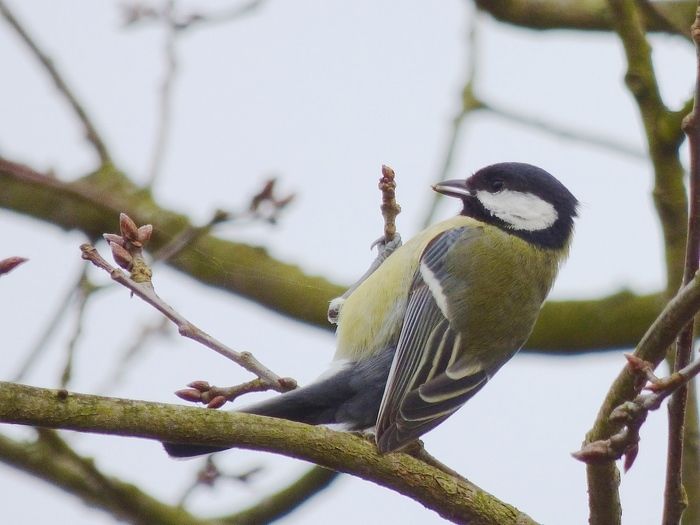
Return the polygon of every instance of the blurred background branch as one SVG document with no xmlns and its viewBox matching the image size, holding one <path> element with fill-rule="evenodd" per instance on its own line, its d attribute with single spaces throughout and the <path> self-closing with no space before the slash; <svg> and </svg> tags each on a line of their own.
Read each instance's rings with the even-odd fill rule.
<svg viewBox="0 0 700 525">
<path fill-rule="evenodd" d="M 680 123 L 694 105 L 688 98 L 677 111 L 664 104 L 646 32 L 660 33 L 685 46 L 696 7 L 695 1 L 551 0 L 474 1 L 466 43 L 468 69 L 443 147 L 437 179 L 449 178 L 465 149 L 465 128 L 477 126 L 484 115 L 546 135 L 640 164 L 650 161 L 654 172 L 653 197 L 663 236 L 666 287 L 653 293 L 621 291 L 583 300 L 550 300 L 545 306 L 525 350 L 534 353 L 571 356 L 636 346 L 681 282 L 685 249 L 687 199 L 680 150 L 683 139 Z M 326 312 L 328 301 L 346 289 L 329 277 L 315 276 L 288 261 L 288 254 L 274 255 L 250 241 L 227 241 L 218 229 L 224 222 L 239 225 L 247 221 L 274 224 L 294 195 L 273 195 L 274 179 L 268 181 L 246 210 L 210 211 L 208 220 L 175 211 L 177 207 L 152 189 L 169 175 L 169 148 L 175 141 L 177 94 L 190 64 L 180 38 L 196 29 L 212 29 L 260 11 L 268 2 L 255 0 L 213 10 L 196 9 L 182 2 L 135 2 L 122 7 L 121 20 L 124 27 L 152 27 L 163 31 L 161 79 L 157 90 L 154 146 L 147 154 L 145 183 L 140 183 L 132 167 L 128 177 L 104 144 L 108 141 L 115 151 L 119 143 L 97 132 L 97 125 L 53 58 L 27 30 L 5 1 L 0 0 L 0 14 L 48 75 L 70 107 L 100 163 L 92 173 L 69 180 L 76 171 L 62 170 L 61 179 L 32 158 L 26 166 L 3 148 L 0 163 L 0 207 L 69 231 L 77 230 L 95 242 L 103 232 L 115 230 L 119 211 L 128 213 L 138 224 L 153 223 L 155 229 L 150 247 L 155 259 L 200 282 L 249 300 L 291 320 L 327 330 Z M 627 66 L 625 81 L 641 116 L 647 152 L 619 137 L 612 125 L 591 133 L 565 117 L 546 115 L 519 103 L 505 103 L 482 85 L 491 65 L 483 59 L 482 26 L 494 21 L 526 29 L 616 32 L 623 44 Z M 0 435 L 0 457 L 2 461 L 45 480 L 122 519 L 134 523 L 264 523 L 290 513 L 331 484 L 338 473 L 317 466 L 247 508 L 208 520 L 154 498 L 141 490 L 102 472 L 90 458 L 80 456 L 56 432 L 41 430 L 36 440 L 18 440 Z M 82 329 L 90 326 L 82 318 L 92 290 L 99 288 L 83 273 L 78 284 L 70 287 L 36 345 L 20 368 L 20 378 L 30 375 L 46 357 L 46 351 L 65 321 L 66 305 L 76 309 L 77 323 L 68 338 L 61 384 L 66 385 L 73 374 Z M 691 385 L 685 430 L 684 481 L 690 502 L 682 521 L 687 525 L 700 521 L 700 461 L 696 395 Z M 619 474 L 613 463 L 588 467 L 591 501 L 591 523 L 608 525 L 620 521 Z M 637 390 L 624 370 L 612 387 L 589 438 L 604 439 L 615 429 L 606 420 L 611 410 Z M 158 324 L 133 329 L 134 341 L 106 382 L 112 386 L 124 377 L 132 356 L 162 331 Z M 239 177 L 238 192 L 254 187 L 243 179 L 244 173 L 227 166 L 224 177 Z M 438 211 L 438 200 L 433 198 L 423 220 L 431 222 Z M 203 151 L 197 169 L 210 170 Z M 338 203 L 341 199 L 326 189 L 325 197 Z M 264 194 L 262 207 L 253 206 L 255 199 Z M 198 184 L 198 173 L 191 175 L 190 186 Z M 518 78 L 523 86 L 536 79 Z M 328 239 L 317 241 L 319 251 Z M 347 233 L 337 226 L 338 238 Z M 265 156 L 276 157 L 273 148 Z M 277 113 L 275 122 L 285 119 Z"/>
</svg>

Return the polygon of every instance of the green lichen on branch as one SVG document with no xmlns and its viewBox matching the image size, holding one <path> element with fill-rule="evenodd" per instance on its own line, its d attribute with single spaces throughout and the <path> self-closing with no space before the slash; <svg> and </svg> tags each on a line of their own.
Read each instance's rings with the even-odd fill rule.
<svg viewBox="0 0 700 525">
<path fill-rule="evenodd" d="M 2 382 L 0 386 L 0 422 L 178 442 L 242 448 L 276 453 L 312 462 L 337 471 L 349 473 L 406 495 L 449 520 L 476 525 L 526 525 L 535 523 L 529 517 L 465 480 L 451 475 L 407 454 L 399 453 L 380 455 L 373 442 L 350 434 L 272 418 L 163 404 L 79 394 Z"/>
<path fill-rule="evenodd" d="M 0 158 L 0 206 L 55 225 L 64 229 L 82 231 L 95 240 L 106 232 L 118 231 L 119 213 L 125 212 L 139 224 L 153 223 L 154 229 L 149 246 L 155 251 L 165 245 L 175 236 L 191 227 L 185 216 L 159 206 L 147 191 L 139 189 L 121 172 L 107 168 L 71 183 L 67 183 L 41 174 L 25 166 Z M 346 287 L 332 283 L 321 277 L 307 275 L 299 267 L 276 260 L 264 249 L 221 239 L 208 234 L 198 237 L 194 243 L 183 249 L 167 263 L 205 284 L 221 288 L 249 299 L 289 317 L 327 329 L 332 329 L 326 320 L 328 302 L 343 293 Z M 661 302 L 658 295 L 637 296 L 630 293 L 619 293 L 607 298 L 587 301 L 551 301 L 546 303 L 526 349 L 565 354 L 634 346 L 661 308 Z M 580 330 L 573 328 L 580 325 L 586 329 Z"/>
<path fill-rule="evenodd" d="M 51 441 L 40 439 L 33 441 L 17 441 L 0 434 L 0 458 L 3 463 L 29 473 L 82 499 L 86 504 L 106 511 L 118 518 L 137 525 L 195 525 L 209 523 L 208 521 L 201 521 L 183 509 L 165 504 L 146 494 L 134 485 L 120 481 L 112 477 L 95 476 L 96 471 L 91 459 L 80 457 L 67 446 L 56 446 L 56 438 Z"/>
<path fill-rule="evenodd" d="M 320 491 L 328 487 L 338 477 L 338 472 L 317 466 L 310 469 L 296 481 L 278 492 L 263 499 L 249 508 L 221 520 L 229 525 L 252 525 L 274 521 L 288 514 Z"/>
<path fill-rule="evenodd" d="M 474 0 L 480 10 L 487 12 L 503 23 L 539 30 L 552 30 L 563 29 L 578 30 L 611 31 L 613 23 L 613 17 L 605 0 Z M 654 2 L 654 12 L 645 13 L 644 21 L 650 31 L 663 32 L 674 34 L 681 33 L 686 35 L 695 13 L 695 2 L 690 0 L 671 0 L 662 2 Z"/>
</svg>

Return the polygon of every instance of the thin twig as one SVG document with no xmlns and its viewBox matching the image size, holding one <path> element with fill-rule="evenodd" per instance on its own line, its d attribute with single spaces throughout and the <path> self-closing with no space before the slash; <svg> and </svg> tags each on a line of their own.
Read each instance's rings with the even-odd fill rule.
<svg viewBox="0 0 700 525">
<path fill-rule="evenodd" d="M 170 0 L 163 11 L 166 24 L 164 48 L 165 71 L 161 82 L 156 135 L 149 168 L 148 187 L 153 186 L 160 172 L 165 154 L 171 126 L 172 104 L 172 96 L 174 84 L 178 71 L 178 65 L 176 43 L 178 31 L 174 18 L 175 1 Z"/>
<path fill-rule="evenodd" d="M 68 342 L 66 350 L 66 358 L 60 381 L 60 385 L 63 389 L 68 385 L 72 377 L 74 359 L 78 343 L 81 335 L 88 301 L 97 288 L 88 280 L 87 273 L 84 273 L 76 291 L 78 297 L 77 302 L 75 323 L 72 336 Z"/>
<path fill-rule="evenodd" d="M 59 92 L 63 95 L 84 127 L 85 136 L 95 149 L 100 159 L 102 165 L 111 164 L 111 157 L 104 142 L 83 106 L 56 67 L 53 61 L 39 46 L 33 38 L 27 31 L 4 2 L 0 0 L 0 13 L 24 42 L 39 61 L 50 76 Z"/>
<path fill-rule="evenodd" d="M 633 0 L 606 0 L 612 15 L 611 21 L 623 45 L 627 62 L 625 82 L 637 105 L 643 124 L 650 158 L 654 168 L 655 182 L 653 194 L 656 209 L 663 231 L 668 296 L 672 296 L 682 281 L 687 219 L 686 196 L 683 181 L 684 170 L 680 160 L 678 149 L 682 141 L 682 132 L 675 124 L 679 118 L 667 108 L 661 96 L 652 60 L 652 51 L 646 36 L 644 22 L 639 11 L 637 2 Z M 587 465 L 590 517 L 590 525 L 616 525 L 621 523 L 621 507 L 619 495 L 619 473 L 613 462 L 600 465 Z M 587 437 L 587 442 L 608 438 L 619 429 L 608 420 L 611 412 L 624 401 L 633 399 L 639 392 L 631 383 L 631 377 L 618 377 L 611 387 L 600 410 L 593 429 Z M 657 364 L 660 355 L 653 351 L 650 359 L 635 351 L 636 356 Z M 685 457 L 689 462 L 692 457 L 697 458 L 698 449 L 688 447 Z M 682 330 L 680 326 L 673 338 Z"/>
<path fill-rule="evenodd" d="M 214 457 L 211 455 L 207 457 L 202 468 L 197 472 L 197 476 L 188 488 L 187 488 L 179 499 L 178 506 L 182 507 L 186 501 L 197 488 L 202 487 L 214 487 L 217 482 L 223 480 L 231 480 L 243 484 L 249 484 L 251 479 L 263 470 L 261 466 L 252 467 L 239 473 L 225 473 L 216 465 Z M 241 522 L 234 522 L 238 524 Z"/>
<path fill-rule="evenodd" d="M 392 242 L 396 234 L 396 225 L 395 223 L 397 215 L 401 212 L 401 208 L 395 198 L 395 192 L 396 186 L 394 169 L 386 165 L 382 165 L 382 176 L 380 179 L 378 187 L 382 194 L 382 203 L 380 207 L 384 222 L 384 231 L 383 242 L 386 243 Z"/>
<path fill-rule="evenodd" d="M 690 157 L 689 196 L 689 211 L 683 283 L 689 283 L 698 270 L 698 256 L 700 252 L 700 163 L 700 94 L 700 6 L 691 31 L 696 48 L 696 87 L 693 111 L 683 120 L 683 129 L 688 138 Z M 663 520 L 663 525 L 674 525 L 680 522 L 684 511 L 689 502 L 683 487 L 683 460 L 686 412 L 686 407 L 688 400 L 688 388 L 685 381 L 673 395 L 669 404 L 668 426 L 669 430 Z M 693 323 L 689 321 L 677 339 L 674 366 L 674 372 L 679 374 L 689 366 L 693 343 Z"/>
<path fill-rule="evenodd" d="M 158 319 L 154 322 L 149 324 L 144 324 L 139 330 L 132 341 L 121 354 L 119 362 L 114 366 L 110 376 L 106 379 L 102 388 L 98 389 L 98 392 L 108 392 L 114 388 L 121 381 L 127 370 L 128 366 L 136 356 L 144 350 L 150 340 L 158 336 L 166 336 L 170 333 L 165 329 L 170 326 L 167 318 L 158 315 Z"/>
<path fill-rule="evenodd" d="M 258 378 L 241 384 L 229 387 L 219 387 L 212 385 L 205 381 L 194 381 L 188 384 L 188 388 L 179 390 L 175 392 L 178 397 L 186 401 L 206 404 L 208 408 L 219 408 L 226 403 L 234 400 L 242 395 L 255 392 L 262 392 L 270 389 L 269 384 L 263 380 Z"/>
<path fill-rule="evenodd" d="M 13 382 L 21 382 L 26 376 L 45 350 L 49 348 L 48 344 L 64 316 L 70 311 L 69 306 L 73 300 L 86 276 L 86 268 L 82 267 L 78 278 L 73 285 L 70 286 L 56 304 L 57 306 L 52 317 L 28 353 L 18 371 L 13 378 Z"/>
<path fill-rule="evenodd" d="M 539 131 L 550 134 L 558 138 L 582 143 L 636 159 L 647 160 L 649 155 L 633 146 L 619 141 L 611 137 L 605 137 L 600 133 L 588 133 L 579 129 L 575 130 L 522 113 L 512 109 L 508 109 L 480 100 L 480 109 L 487 111 L 496 116 L 506 119 L 511 122 L 532 128 Z"/>
<path fill-rule="evenodd" d="M 394 170 L 386 165 L 382 165 L 382 175 L 379 180 L 378 187 L 382 195 L 382 203 L 380 207 L 384 221 L 383 235 L 370 246 L 378 246 L 378 254 L 366 272 L 340 296 L 330 302 L 327 315 L 328 321 L 332 324 L 336 324 L 339 318 L 341 308 L 345 300 L 399 247 L 402 243 L 400 235 L 396 230 L 395 221 L 401 209 L 395 198 L 396 183 Z"/>
<path fill-rule="evenodd" d="M 700 275 L 696 275 L 694 279 L 680 290 L 666 305 L 663 310 L 644 335 L 635 349 L 634 356 L 649 363 L 653 369 L 664 359 L 667 349 L 683 328 L 700 310 Z M 609 461 L 601 464 L 589 463 L 587 467 L 589 488 L 590 520 L 592 524 L 607 524 L 619 523 L 621 519 L 621 511 L 618 489 L 619 479 L 614 463 Z M 628 363 L 612 384 L 600 409 L 593 427 L 586 437 L 586 443 L 606 440 L 620 430 L 621 422 L 609 420 L 614 410 L 626 401 L 631 400 L 640 394 L 643 384 L 639 382 L 632 366 Z"/>
<path fill-rule="evenodd" d="M 128 267 L 132 277 L 128 277 L 125 273 L 109 264 L 91 244 L 83 244 L 80 248 L 85 259 L 109 273 L 113 280 L 124 286 L 164 315 L 176 325 L 180 334 L 202 344 L 229 359 L 269 383 L 270 388 L 279 392 L 285 392 L 297 386 L 293 379 L 280 377 L 261 363 L 249 352 L 237 352 L 211 336 L 186 319 L 157 295 L 150 280 L 151 271 L 137 252 L 130 251 L 128 246 L 135 245 L 139 249 L 150 237 L 151 225 L 142 226 L 138 228 L 128 216 L 122 214 L 120 218 L 121 236 L 110 234 L 105 236 L 110 243 L 115 260 L 122 266 Z M 119 245 L 119 238 L 126 247 Z"/>
<path fill-rule="evenodd" d="M 253 222 L 263 221 L 269 224 L 276 224 L 281 214 L 296 197 L 294 193 L 279 195 L 277 191 L 277 179 L 273 177 L 265 181 L 260 189 L 250 199 L 243 211 L 229 211 L 217 209 L 206 223 L 200 226 L 189 226 L 158 250 L 151 254 L 155 263 L 169 260 L 194 243 L 201 237 L 210 234 L 215 227 L 225 222 L 235 221 L 238 226 L 246 221 Z"/>
<path fill-rule="evenodd" d="M 251 525 L 263 523 L 270 523 L 290 513 L 319 493 L 331 485 L 341 473 L 318 466 L 313 466 L 296 480 L 273 494 L 264 497 L 249 507 L 232 515 L 220 518 L 222 522 L 239 525 Z"/>
<path fill-rule="evenodd" d="M 482 111 L 517 124 L 551 135 L 557 138 L 585 144 L 637 159 L 648 159 L 646 153 L 630 145 L 610 137 L 605 137 L 598 133 L 589 133 L 579 129 L 573 129 L 527 114 L 489 102 L 477 94 L 476 86 L 479 69 L 479 16 L 476 12 L 470 19 L 467 48 L 468 52 L 467 60 L 469 65 L 465 82 L 461 94 L 461 103 L 458 113 L 453 117 L 441 167 L 435 179 L 438 182 L 449 178 L 461 135 L 471 116 L 478 112 Z M 432 222 L 440 200 L 440 194 L 434 194 L 423 217 L 422 223 L 425 228 Z"/>
<path fill-rule="evenodd" d="M 179 14 L 173 13 L 172 18 L 176 30 L 184 31 L 199 27 L 230 22 L 242 17 L 252 14 L 265 4 L 268 0 L 254 0 L 228 9 L 206 13 L 196 11 L 185 14 Z M 164 10 L 151 7 L 147 4 L 136 2 L 125 6 L 124 21 L 126 26 L 152 21 L 161 21 L 164 17 Z"/>
<path fill-rule="evenodd" d="M 474 10 L 469 17 L 469 26 L 467 34 L 468 41 L 466 46 L 468 67 L 466 78 L 462 92 L 461 103 L 458 113 L 453 117 L 448 140 L 440 170 L 434 181 L 438 182 L 447 179 L 452 168 L 458 143 L 465 123 L 469 114 L 478 108 L 479 104 L 474 93 L 474 86 L 479 68 L 479 25 L 480 17 L 478 11 Z M 422 222 L 424 228 L 432 223 L 440 200 L 440 195 L 434 191 Z"/>
<path fill-rule="evenodd" d="M 625 455 L 624 470 L 629 471 L 638 453 L 640 437 L 639 431 L 649 412 L 658 409 L 667 397 L 675 395 L 700 373 L 700 359 L 697 359 L 682 369 L 675 371 L 670 375 L 664 378 L 657 378 L 653 373 L 653 364 L 640 359 L 633 355 L 625 354 L 634 373 L 638 374 L 643 383 L 650 382 L 645 388 L 653 393 L 647 394 L 639 394 L 635 399 L 624 403 L 613 410 L 610 416 L 610 421 L 625 424 L 618 432 L 607 439 L 587 443 L 579 451 L 572 453 L 573 457 L 586 463 L 593 464 L 617 460 Z"/>
</svg>

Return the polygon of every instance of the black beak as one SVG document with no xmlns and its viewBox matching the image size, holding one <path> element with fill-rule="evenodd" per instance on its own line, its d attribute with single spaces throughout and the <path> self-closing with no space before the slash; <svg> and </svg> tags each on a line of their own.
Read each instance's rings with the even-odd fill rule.
<svg viewBox="0 0 700 525">
<path fill-rule="evenodd" d="M 437 192 L 445 195 L 459 198 L 474 197 L 475 195 L 474 191 L 469 189 L 464 178 L 440 182 L 432 186 L 432 189 Z"/>
</svg>

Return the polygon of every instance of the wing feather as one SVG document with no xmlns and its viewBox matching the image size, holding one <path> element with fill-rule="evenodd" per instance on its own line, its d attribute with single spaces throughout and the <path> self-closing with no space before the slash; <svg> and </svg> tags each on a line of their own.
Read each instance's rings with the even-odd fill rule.
<svg viewBox="0 0 700 525">
<path fill-rule="evenodd" d="M 456 228 L 448 230 L 432 241 L 424 251 L 412 285 L 402 328 L 381 406 L 376 428 L 378 447 L 384 452 L 397 449 L 414 440 L 443 421 L 458 409 L 488 381 L 487 371 L 474 362 L 467 368 L 453 369 L 463 353 L 463 336 L 454 329 L 449 320 L 450 304 L 445 285 L 449 277 L 446 270 L 446 256 L 457 241 L 468 241 L 471 235 L 478 235 L 472 229 Z"/>
</svg>

